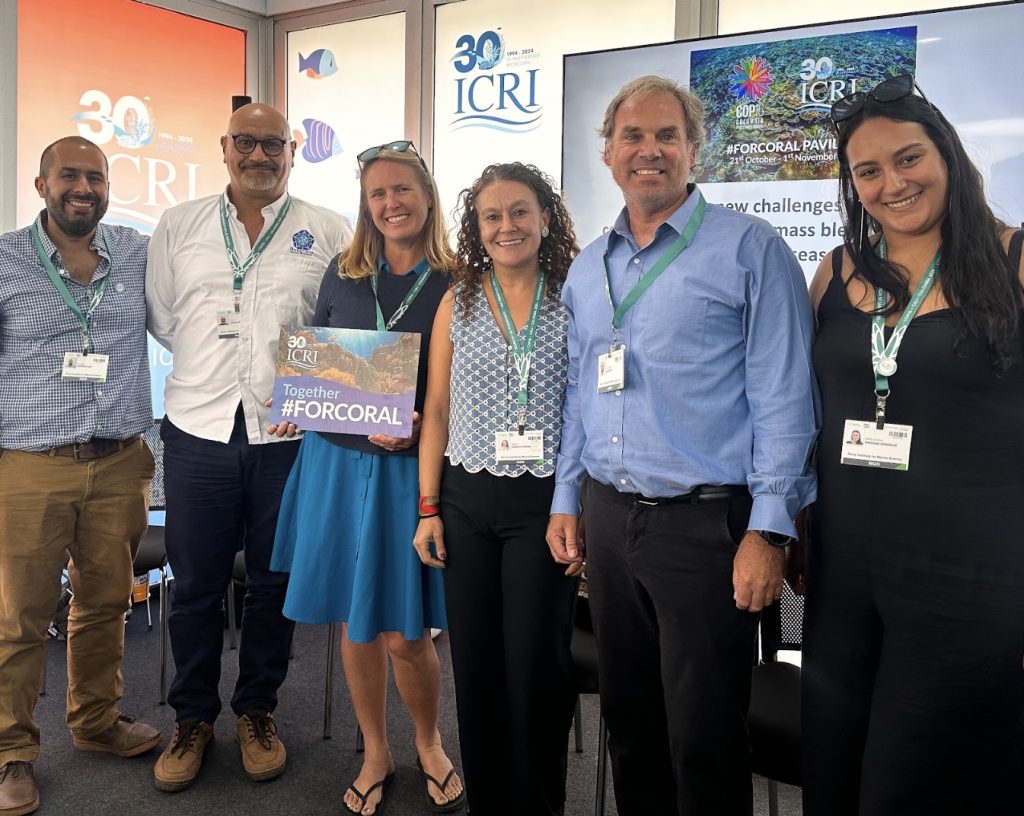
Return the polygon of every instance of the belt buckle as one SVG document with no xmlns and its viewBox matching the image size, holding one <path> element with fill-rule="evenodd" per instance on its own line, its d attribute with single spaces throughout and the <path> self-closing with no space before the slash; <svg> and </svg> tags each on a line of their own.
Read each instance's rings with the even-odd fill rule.
<svg viewBox="0 0 1024 816">
<path fill-rule="evenodd" d="M 86 462 L 95 460 L 97 457 L 94 452 L 90 455 L 83 454 L 83 448 L 94 446 L 92 441 L 84 443 L 73 443 L 73 461 L 78 462 Z"/>
<path fill-rule="evenodd" d="M 644 497 L 640 497 L 635 500 L 637 504 L 641 504 L 647 506 L 658 506 L 659 502 L 656 500 L 652 500 Z"/>
</svg>

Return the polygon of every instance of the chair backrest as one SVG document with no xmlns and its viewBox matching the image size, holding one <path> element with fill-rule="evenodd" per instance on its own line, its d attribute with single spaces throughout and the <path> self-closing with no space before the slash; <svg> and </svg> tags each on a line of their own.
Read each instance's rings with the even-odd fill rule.
<svg viewBox="0 0 1024 816">
<path fill-rule="evenodd" d="M 784 584 L 782 599 L 761 612 L 761 646 L 763 659 L 767 662 L 773 661 L 779 650 L 800 650 L 802 643 L 802 633 L 804 606 L 804 598 L 795 594 L 788 584 Z"/>
<path fill-rule="evenodd" d="M 150 449 L 153 455 L 155 463 L 155 469 L 150 489 L 150 510 L 163 510 L 165 506 L 164 481 L 163 450 L 163 444 L 160 434 L 160 420 L 154 420 L 154 424 L 143 435 L 143 439 Z"/>
</svg>

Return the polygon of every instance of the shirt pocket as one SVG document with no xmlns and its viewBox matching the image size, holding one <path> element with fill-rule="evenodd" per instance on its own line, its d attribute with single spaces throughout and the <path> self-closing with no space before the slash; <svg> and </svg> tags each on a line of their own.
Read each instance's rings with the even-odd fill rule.
<svg viewBox="0 0 1024 816">
<path fill-rule="evenodd" d="M 283 262 L 281 266 L 276 272 L 271 292 L 278 325 L 302 326 L 311 324 L 315 310 L 319 288 L 324 275 L 325 265 L 319 257 L 289 256 Z"/>
<path fill-rule="evenodd" d="M 641 299 L 643 306 L 638 316 L 642 321 L 642 350 L 651 361 L 665 363 L 692 363 L 700 360 L 704 352 L 710 300 L 707 296 L 695 293 L 688 281 L 674 286 L 671 290 L 661 291 L 661 287 L 652 287 Z"/>
</svg>

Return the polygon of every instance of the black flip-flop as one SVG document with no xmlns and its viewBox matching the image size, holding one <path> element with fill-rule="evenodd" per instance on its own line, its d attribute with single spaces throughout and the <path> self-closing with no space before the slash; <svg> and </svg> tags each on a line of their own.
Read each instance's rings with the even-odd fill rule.
<svg viewBox="0 0 1024 816">
<path fill-rule="evenodd" d="M 442 803 L 438 803 L 430 794 L 428 789 L 425 794 L 430 806 L 435 813 L 448 813 L 456 811 L 464 806 L 466 799 L 466 792 L 464 788 L 454 800 Z M 433 784 L 443 794 L 448 783 L 456 771 L 454 765 L 441 783 L 425 770 L 419 757 L 417 757 L 417 766 L 428 784 Z"/>
<path fill-rule="evenodd" d="M 361 804 L 358 810 L 352 810 L 344 800 L 342 802 L 347 812 L 354 814 L 361 814 L 367 803 L 367 800 L 372 793 L 379 788 L 383 789 L 381 796 L 374 811 L 366 816 L 377 816 L 382 810 L 384 803 L 384 792 L 389 784 L 394 778 L 396 772 L 392 771 L 379 781 L 370 786 L 365 793 L 359 791 L 354 784 L 350 785 L 348 789 L 354 793 L 361 800 Z"/>
</svg>

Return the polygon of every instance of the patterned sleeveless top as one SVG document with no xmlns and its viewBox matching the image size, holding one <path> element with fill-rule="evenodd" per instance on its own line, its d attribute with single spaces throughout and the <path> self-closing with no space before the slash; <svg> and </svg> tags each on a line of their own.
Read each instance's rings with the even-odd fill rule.
<svg viewBox="0 0 1024 816">
<path fill-rule="evenodd" d="M 450 385 L 449 439 L 446 454 L 450 462 L 474 473 L 484 470 L 499 476 L 518 476 L 527 472 L 540 477 L 553 476 L 560 440 L 563 401 L 567 375 L 567 316 L 563 304 L 545 297 L 539 317 L 530 372 L 526 428 L 544 431 L 544 459 L 542 465 L 535 462 L 496 462 L 494 433 L 517 430 L 517 397 L 519 377 L 511 347 L 506 343 L 482 291 L 478 291 L 468 315 L 464 317 L 463 288 L 456 288 L 450 335 L 453 351 Z"/>
</svg>

